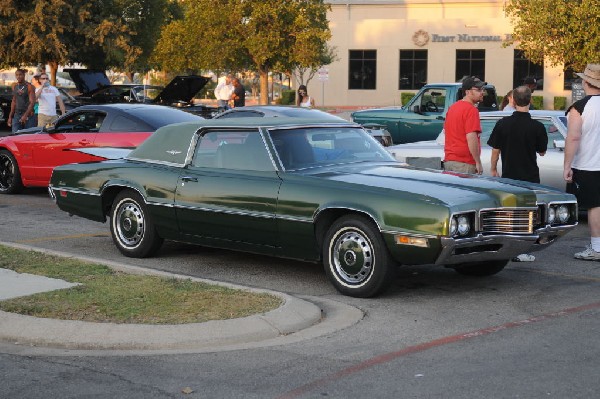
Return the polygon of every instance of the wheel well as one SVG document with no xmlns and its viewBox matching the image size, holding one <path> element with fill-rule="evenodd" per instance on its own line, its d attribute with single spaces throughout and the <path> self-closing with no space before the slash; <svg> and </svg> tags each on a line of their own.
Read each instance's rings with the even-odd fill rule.
<svg viewBox="0 0 600 399">
<path fill-rule="evenodd" d="M 133 190 L 137 192 L 138 191 L 131 188 L 132 187 L 124 186 L 111 186 L 102 191 L 102 207 L 104 215 L 108 216 L 112 207 L 114 200 L 119 193 L 125 190 Z"/>
<path fill-rule="evenodd" d="M 321 251 L 325 235 L 330 226 L 338 219 L 344 216 L 351 215 L 359 215 L 365 217 L 374 223 L 378 231 L 380 231 L 378 223 L 375 220 L 369 213 L 361 211 L 343 208 L 330 208 L 332 209 L 327 209 L 319 213 L 315 221 L 315 234 L 317 243 L 319 247 L 319 251 Z"/>
</svg>

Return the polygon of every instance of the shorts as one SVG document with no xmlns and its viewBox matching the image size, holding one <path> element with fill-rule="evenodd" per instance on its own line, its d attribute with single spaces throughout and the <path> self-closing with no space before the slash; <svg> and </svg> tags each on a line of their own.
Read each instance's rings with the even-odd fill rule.
<svg viewBox="0 0 600 399">
<path fill-rule="evenodd" d="M 598 207 L 600 207 L 600 171 L 592 171 L 573 169 L 573 179 L 574 193 L 576 196 L 578 201 L 579 207 L 587 209 Z"/>
<path fill-rule="evenodd" d="M 446 171 L 450 171 L 455 172 L 462 173 L 477 174 L 476 164 L 471 164 L 455 161 L 444 161 L 444 165 L 443 169 Z"/>
</svg>

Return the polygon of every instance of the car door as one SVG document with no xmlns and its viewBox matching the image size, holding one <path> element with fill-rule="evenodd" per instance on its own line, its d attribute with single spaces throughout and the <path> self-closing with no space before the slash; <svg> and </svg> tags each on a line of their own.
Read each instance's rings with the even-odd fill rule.
<svg viewBox="0 0 600 399">
<path fill-rule="evenodd" d="M 54 126 L 36 135 L 36 139 L 31 148 L 32 163 L 35 179 L 42 181 L 49 181 L 53 168 L 57 166 L 72 163 L 87 162 L 98 158 L 71 150 L 79 148 L 84 148 L 93 146 L 98 129 L 97 125 L 107 114 L 97 110 L 85 110 L 71 113 L 59 119 Z"/>
<path fill-rule="evenodd" d="M 434 140 L 439 134 L 443 127 L 445 116 L 450 99 L 448 97 L 450 91 L 445 88 L 437 87 L 432 87 L 423 90 L 408 106 L 408 112 L 402 115 L 402 118 L 398 122 L 398 130 L 400 133 L 400 142 L 404 143 L 429 140 Z"/>
<path fill-rule="evenodd" d="M 258 129 L 246 130 L 224 129 L 203 132 L 198 139 L 191 164 L 183 170 L 178 182 L 175 198 L 175 204 L 180 231 L 184 234 L 200 237 L 247 244 L 277 246 L 277 226 L 275 217 L 278 193 L 281 182 L 263 139 Z"/>
</svg>

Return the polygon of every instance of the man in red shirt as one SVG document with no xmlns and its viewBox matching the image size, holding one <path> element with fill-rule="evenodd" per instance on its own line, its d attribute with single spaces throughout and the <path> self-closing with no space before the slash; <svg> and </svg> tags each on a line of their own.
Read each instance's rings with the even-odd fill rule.
<svg viewBox="0 0 600 399">
<path fill-rule="evenodd" d="M 462 81 L 462 89 L 464 93 L 463 99 L 453 104 L 448 110 L 444 124 L 445 138 L 445 147 L 444 170 L 463 173 L 480 174 L 484 173 L 480 157 L 480 141 L 481 127 L 479 113 L 476 104 L 483 100 L 484 88 L 485 82 L 475 77 L 468 77 Z"/>
</svg>

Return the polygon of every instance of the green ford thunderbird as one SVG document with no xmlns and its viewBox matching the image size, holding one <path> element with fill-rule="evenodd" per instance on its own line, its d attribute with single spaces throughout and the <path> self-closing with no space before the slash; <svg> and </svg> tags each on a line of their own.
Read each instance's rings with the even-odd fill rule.
<svg viewBox="0 0 600 399">
<path fill-rule="evenodd" d="M 62 211 L 100 222 L 109 221 L 113 242 L 126 257 L 147 257 L 156 252 L 165 239 L 323 263 L 327 276 L 340 293 L 357 297 L 369 297 L 379 294 L 390 284 L 399 265 L 435 264 L 452 268 L 464 275 L 486 276 L 500 272 L 513 256 L 548 245 L 576 226 L 578 212 L 575 197 L 543 186 L 503 179 L 416 169 L 397 162 L 361 126 L 341 120 L 328 122 L 280 117 L 209 120 L 165 126 L 124 157 L 100 162 L 64 165 L 54 169 L 49 188 L 50 193 Z"/>
</svg>

